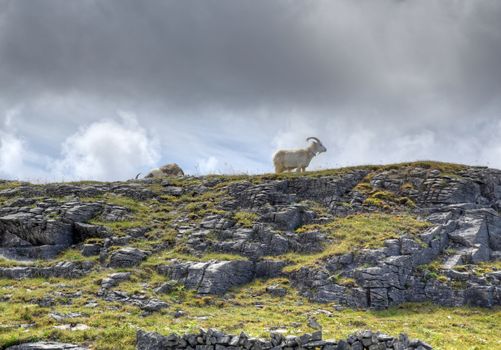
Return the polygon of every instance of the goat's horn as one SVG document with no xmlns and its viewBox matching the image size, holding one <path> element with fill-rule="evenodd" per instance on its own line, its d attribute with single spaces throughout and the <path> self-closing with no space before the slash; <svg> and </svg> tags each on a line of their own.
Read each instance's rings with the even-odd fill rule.
<svg viewBox="0 0 501 350">
<path fill-rule="evenodd" d="M 321 144 L 321 142 L 318 138 L 314 137 L 309 137 L 305 140 L 308 141 L 311 139 L 312 139 L 317 142 Z"/>
</svg>

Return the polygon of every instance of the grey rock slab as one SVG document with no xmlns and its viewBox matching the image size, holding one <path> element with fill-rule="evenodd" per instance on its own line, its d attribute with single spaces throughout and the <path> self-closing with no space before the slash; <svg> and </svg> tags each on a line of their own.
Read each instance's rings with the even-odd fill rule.
<svg viewBox="0 0 501 350">
<path fill-rule="evenodd" d="M 277 285 L 274 285 L 266 287 L 266 292 L 271 295 L 278 297 L 283 297 L 287 294 L 287 290 L 284 288 L 280 287 Z"/>
<path fill-rule="evenodd" d="M 60 262 L 53 266 L 44 267 L 24 266 L 0 268 L 0 277 L 7 278 L 16 279 L 31 278 L 42 277 L 46 278 L 51 277 L 74 278 L 78 278 L 90 272 L 91 268 L 93 267 L 93 263 L 89 262 L 78 263 L 76 262 Z"/>
<path fill-rule="evenodd" d="M 167 303 L 157 299 L 150 299 L 140 306 L 141 309 L 148 312 L 156 312 L 168 307 Z"/>
<path fill-rule="evenodd" d="M 99 203 L 81 203 L 83 204 L 78 204 L 72 207 L 66 211 L 62 216 L 75 222 L 84 222 L 88 221 L 98 215 L 103 209 L 103 205 Z"/>
<path fill-rule="evenodd" d="M 36 342 L 34 343 L 26 343 L 9 347 L 5 350 L 88 350 L 88 348 L 77 345 L 64 343 L 52 342 Z"/>
<path fill-rule="evenodd" d="M 154 332 L 146 332 L 139 330 L 136 334 L 136 350 L 160 350 L 167 349 L 169 342 L 166 337 Z"/>
<path fill-rule="evenodd" d="M 479 244 L 485 245 L 486 249 L 488 246 L 488 232 L 486 222 L 484 218 L 480 218 L 473 216 L 465 216 L 459 220 L 459 227 L 454 231 L 449 233 L 449 238 L 453 241 L 466 247 L 471 247 L 478 243 Z"/>
<path fill-rule="evenodd" d="M 222 294 L 232 287 L 242 285 L 251 282 L 254 276 L 254 264 L 249 261 L 240 261 L 223 261 L 212 263 L 205 269 L 204 275 L 197 289 L 200 294 Z"/>
<path fill-rule="evenodd" d="M 159 272 L 166 275 L 173 280 L 177 281 L 185 285 L 185 288 L 194 289 L 201 294 L 223 294 L 229 289 L 233 287 L 249 283 L 255 276 L 255 264 L 247 260 L 219 261 L 199 262 L 180 261 L 173 260 L 170 265 L 161 265 L 157 267 Z"/>
<path fill-rule="evenodd" d="M 128 272 L 121 272 L 119 273 L 114 273 L 109 275 L 105 278 L 102 280 L 101 285 L 102 288 L 111 288 L 117 286 L 119 283 L 129 279 L 132 273 Z"/>
<path fill-rule="evenodd" d="M 134 248 L 126 247 L 116 251 L 111 254 L 110 259 L 109 266 L 115 268 L 120 268 L 133 267 L 138 265 L 150 254 L 148 252 Z"/>
<path fill-rule="evenodd" d="M 155 292 L 161 294 L 167 294 L 175 290 L 177 283 L 176 281 L 169 281 L 164 283 L 157 288 L 154 289 Z"/>
<path fill-rule="evenodd" d="M 96 256 L 100 254 L 102 248 L 101 245 L 97 244 L 83 244 L 81 250 L 82 255 L 87 257 L 92 256 Z"/>
</svg>

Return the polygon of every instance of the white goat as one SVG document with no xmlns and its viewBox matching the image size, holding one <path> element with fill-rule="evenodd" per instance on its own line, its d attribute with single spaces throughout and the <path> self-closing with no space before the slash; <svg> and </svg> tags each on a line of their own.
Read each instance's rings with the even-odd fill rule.
<svg viewBox="0 0 501 350">
<path fill-rule="evenodd" d="M 319 139 L 315 137 L 308 137 L 305 141 L 314 140 L 308 147 L 304 149 L 292 150 L 281 150 L 277 151 L 273 157 L 273 161 L 276 173 L 281 173 L 285 171 L 290 171 L 294 169 L 298 172 L 305 172 L 306 167 L 308 167 L 310 162 L 314 156 L 327 150 L 323 145 Z"/>
<path fill-rule="evenodd" d="M 176 163 L 172 163 L 163 166 L 159 168 L 156 168 L 150 171 L 145 177 L 146 178 L 161 178 L 171 176 L 184 176 L 184 172 L 183 171 Z M 136 175 L 135 179 L 138 179 L 141 173 L 140 173 Z"/>
</svg>

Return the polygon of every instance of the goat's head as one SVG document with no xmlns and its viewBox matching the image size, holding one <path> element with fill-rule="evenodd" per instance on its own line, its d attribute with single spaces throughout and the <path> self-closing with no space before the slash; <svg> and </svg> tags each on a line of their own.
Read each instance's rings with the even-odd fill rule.
<svg viewBox="0 0 501 350">
<path fill-rule="evenodd" d="M 313 140 L 312 147 L 313 145 L 313 150 L 315 153 L 316 154 L 328 151 L 318 138 L 314 137 L 309 137 L 305 140 L 310 141 L 308 140 Z"/>
</svg>

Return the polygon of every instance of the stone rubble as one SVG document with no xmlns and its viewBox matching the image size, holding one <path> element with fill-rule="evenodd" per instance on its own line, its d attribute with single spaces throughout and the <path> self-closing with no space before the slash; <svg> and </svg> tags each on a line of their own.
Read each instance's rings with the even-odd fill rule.
<svg viewBox="0 0 501 350">
<path fill-rule="evenodd" d="M 205 330 L 201 328 L 198 333 L 181 335 L 173 334 L 164 336 L 154 332 L 146 332 L 139 330 L 136 336 L 136 350 L 169 350 L 173 349 L 186 350 L 274 350 L 283 349 L 290 350 L 299 349 L 349 350 L 432 350 L 431 346 L 423 341 L 410 339 L 404 334 L 394 337 L 381 333 L 368 330 L 358 332 L 343 340 L 323 340 L 321 330 L 310 334 L 308 333 L 298 336 L 285 336 L 281 333 L 275 332 L 270 333 L 270 339 L 252 338 L 243 332 L 239 335 L 226 334 L 214 329 Z"/>
</svg>

